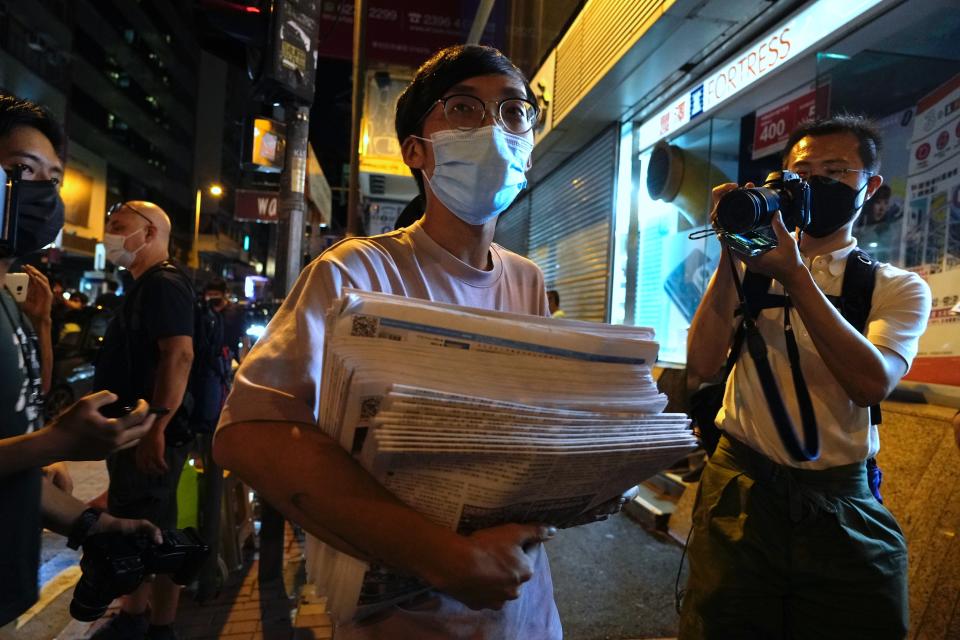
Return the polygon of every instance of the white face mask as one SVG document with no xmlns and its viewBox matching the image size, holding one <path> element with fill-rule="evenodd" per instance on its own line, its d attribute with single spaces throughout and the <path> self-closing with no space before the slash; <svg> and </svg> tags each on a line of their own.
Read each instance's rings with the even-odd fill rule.
<svg viewBox="0 0 960 640">
<path fill-rule="evenodd" d="M 429 139 L 418 138 L 433 143 L 435 166 L 432 176 L 423 175 L 437 199 L 448 209 L 467 224 L 481 225 L 495 218 L 511 204 L 526 184 L 525 171 L 533 146 L 525 137 L 507 132 L 494 125 L 466 131 L 448 130 L 436 132 Z"/>
<path fill-rule="evenodd" d="M 148 227 L 142 227 L 132 233 L 125 236 L 117 234 L 107 233 L 104 234 L 103 243 L 106 250 L 106 258 L 113 264 L 126 268 L 130 267 L 139 251 L 146 245 L 146 241 L 133 251 L 129 251 L 125 247 L 126 240 L 132 237 L 141 231 L 143 231 Z"/>
</svg>

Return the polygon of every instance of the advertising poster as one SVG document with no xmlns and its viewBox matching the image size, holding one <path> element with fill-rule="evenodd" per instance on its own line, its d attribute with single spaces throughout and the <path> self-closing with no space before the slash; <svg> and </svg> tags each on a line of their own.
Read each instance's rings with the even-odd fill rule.
<svg viewBox="0 0 960 640">
<path fill-rule="evenodd" d="M 923 275 L 930 285 L 932 296 L 932 312 L 927 330 L 921 339 L 918 356 L 906 380 L 943 385 L 960 386 L 960 250 L 960 74 L 918 102 L 909 152 L 909 175 L 906 188 L 906 210 L 901 245 L 904 267 Z"/>
<path fill-rule="evenodd" d="M 394 226 L 406 203 L 402 203 L 382 201 L 383 202 L 371 202 L 368 206 L 365 212 L 365 227 L 367 235 L 376 235 L 390 232 L 394 230 Z"/>
<path fill-rule="evenodd" d="M 911 140 L 914 128 L 915 108 L 910 109 L 879 119 L 875 122 L 884 142 L 881 158 L 880 172 L 884 181 L 874 196 L 866 203 L 854 229 L 854 234 L 860 246 L 877 260 L 900 266 L 904 264 L 901 242 L 903 236 L 906 187 L 908 177 Z"/>
<path fill-rule="evenodd" d="M 814 82 L 809 84 L 763 107 L 757 109 L 754 130 L 752 159 L 756 160 L 783 151 L 793 130 L 802 122 L 816 118 L 818 113 L 829 113 L 830 85 L 825 83 L 818 88 Z"/>
</svg>

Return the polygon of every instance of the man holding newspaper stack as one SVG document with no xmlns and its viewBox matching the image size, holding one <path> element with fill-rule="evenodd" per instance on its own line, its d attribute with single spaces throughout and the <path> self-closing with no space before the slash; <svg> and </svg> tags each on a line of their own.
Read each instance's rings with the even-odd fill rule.
<svg viewBox="0 0 960 640">
<path fill-rule="evenodd" d="M 508 207 L 525 185 L 538 111 L 530 86 L 519 70 L 494 48 L 470 45 L 447 48 L 425 63 L 397 103 L 396 126 L 404 160 L 414 173 L 426 204 L 423 217 L 412 225 L 381 236 L 345 239 L 307 266 L 268 329 L 241 367 L 223 412 L 215 444 L 215 454 L 224 467 L 234 470 L 287 516 L 327 544 L 360 558 L 373 559 L 432 584 L 435 591 L 361 623 L 348 622 L 338 627 L 336 638 L 524 638 L 528 640 L 562 638 L 548 562 L 541 543 L 555 535 L 552 527 L 529 524 L 509 524 L 483 529 L 466 537 L 438 526 L 397 500 L 336 443 L 317 430 L 325 335 L 324 314 L 345 286 L 467 306 L 543 316 L 548 313 L 543 276 L 537 265 L 493 243 L 497 216 Z"/>
</svg>

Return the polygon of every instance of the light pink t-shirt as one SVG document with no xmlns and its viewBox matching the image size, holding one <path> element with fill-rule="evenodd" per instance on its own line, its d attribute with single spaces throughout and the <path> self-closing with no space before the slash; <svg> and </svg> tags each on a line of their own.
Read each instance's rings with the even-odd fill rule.
<svg viewBox="0 0 960 640">
<path fill-rule="evenodd" d="M 418 222 L 409 227 L 380 236 L 347 239 L 330 248 L 306 267 L 264 334 L 240 367 L 217 429 L 229 428 L 232 423 L 254 421 L 286 421 L 316 425 L 321 384 L 325 313 L 344 286 L 454 304 L 542 316 L 548 313 L 542 272 L 534 263 L 495 244 L 490 249 L 492 269 L 483 272 L 463 263 L 437 244 Z M 519 600 L 508 602 L 501 611 L 474 611 L 441 594 L 412 608 L 395 608 L 387 615 L 362 625 L 347 625 L 337 629 L 336 640 L 386 638 L 499 640 L 515 638 L 530 640 L 554 640 L 562 637 L 547 558 L 542 546 L 534 550 L 534 578 L 523 586 Z"/>
</svg>

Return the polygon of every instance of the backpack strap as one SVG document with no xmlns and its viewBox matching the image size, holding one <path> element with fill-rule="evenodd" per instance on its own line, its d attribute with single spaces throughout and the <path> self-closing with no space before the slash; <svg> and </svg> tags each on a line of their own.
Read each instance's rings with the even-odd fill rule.
<svg viewBox="0 0 960 640">
<path fill-rule="evenodd" d="M 865 333 L 867 322 L 871 309 L 873 295 L 876 283 L 876 274 L 879 268 L 879 263 L 861 249 L 856 248 L 849 255 L 847 259 L 838 307 L 842 316 L 861 334 Z M 879 425 L 882 421 L 882 416 L 879 404 L 868 407 L 871 425 Z"/>
<path fill-rule="evenodd" d="M 868 317 L 871 309 L 872 299 L 876 281 L 876 273 L 880 264 L 863 251 L 858 248 L 852 251 L 848 257 L 839 302 L 839 311 L 848 322 L 861 333 L 865 331 Z"/>
<path fill-rule="evenodd" d="M 126 329 L 139 330 L 139 321 L 142 316 L 142 290 L 149 278 L 161 271 L 178 274 L 191 292 L 191 298 L 195 293 L 189 277 L 174 263 L 167 259 L 147 269 L 136 281 L 132 291 L 129 305 L 124 306 L 122 315 Z"/>
</svg>

